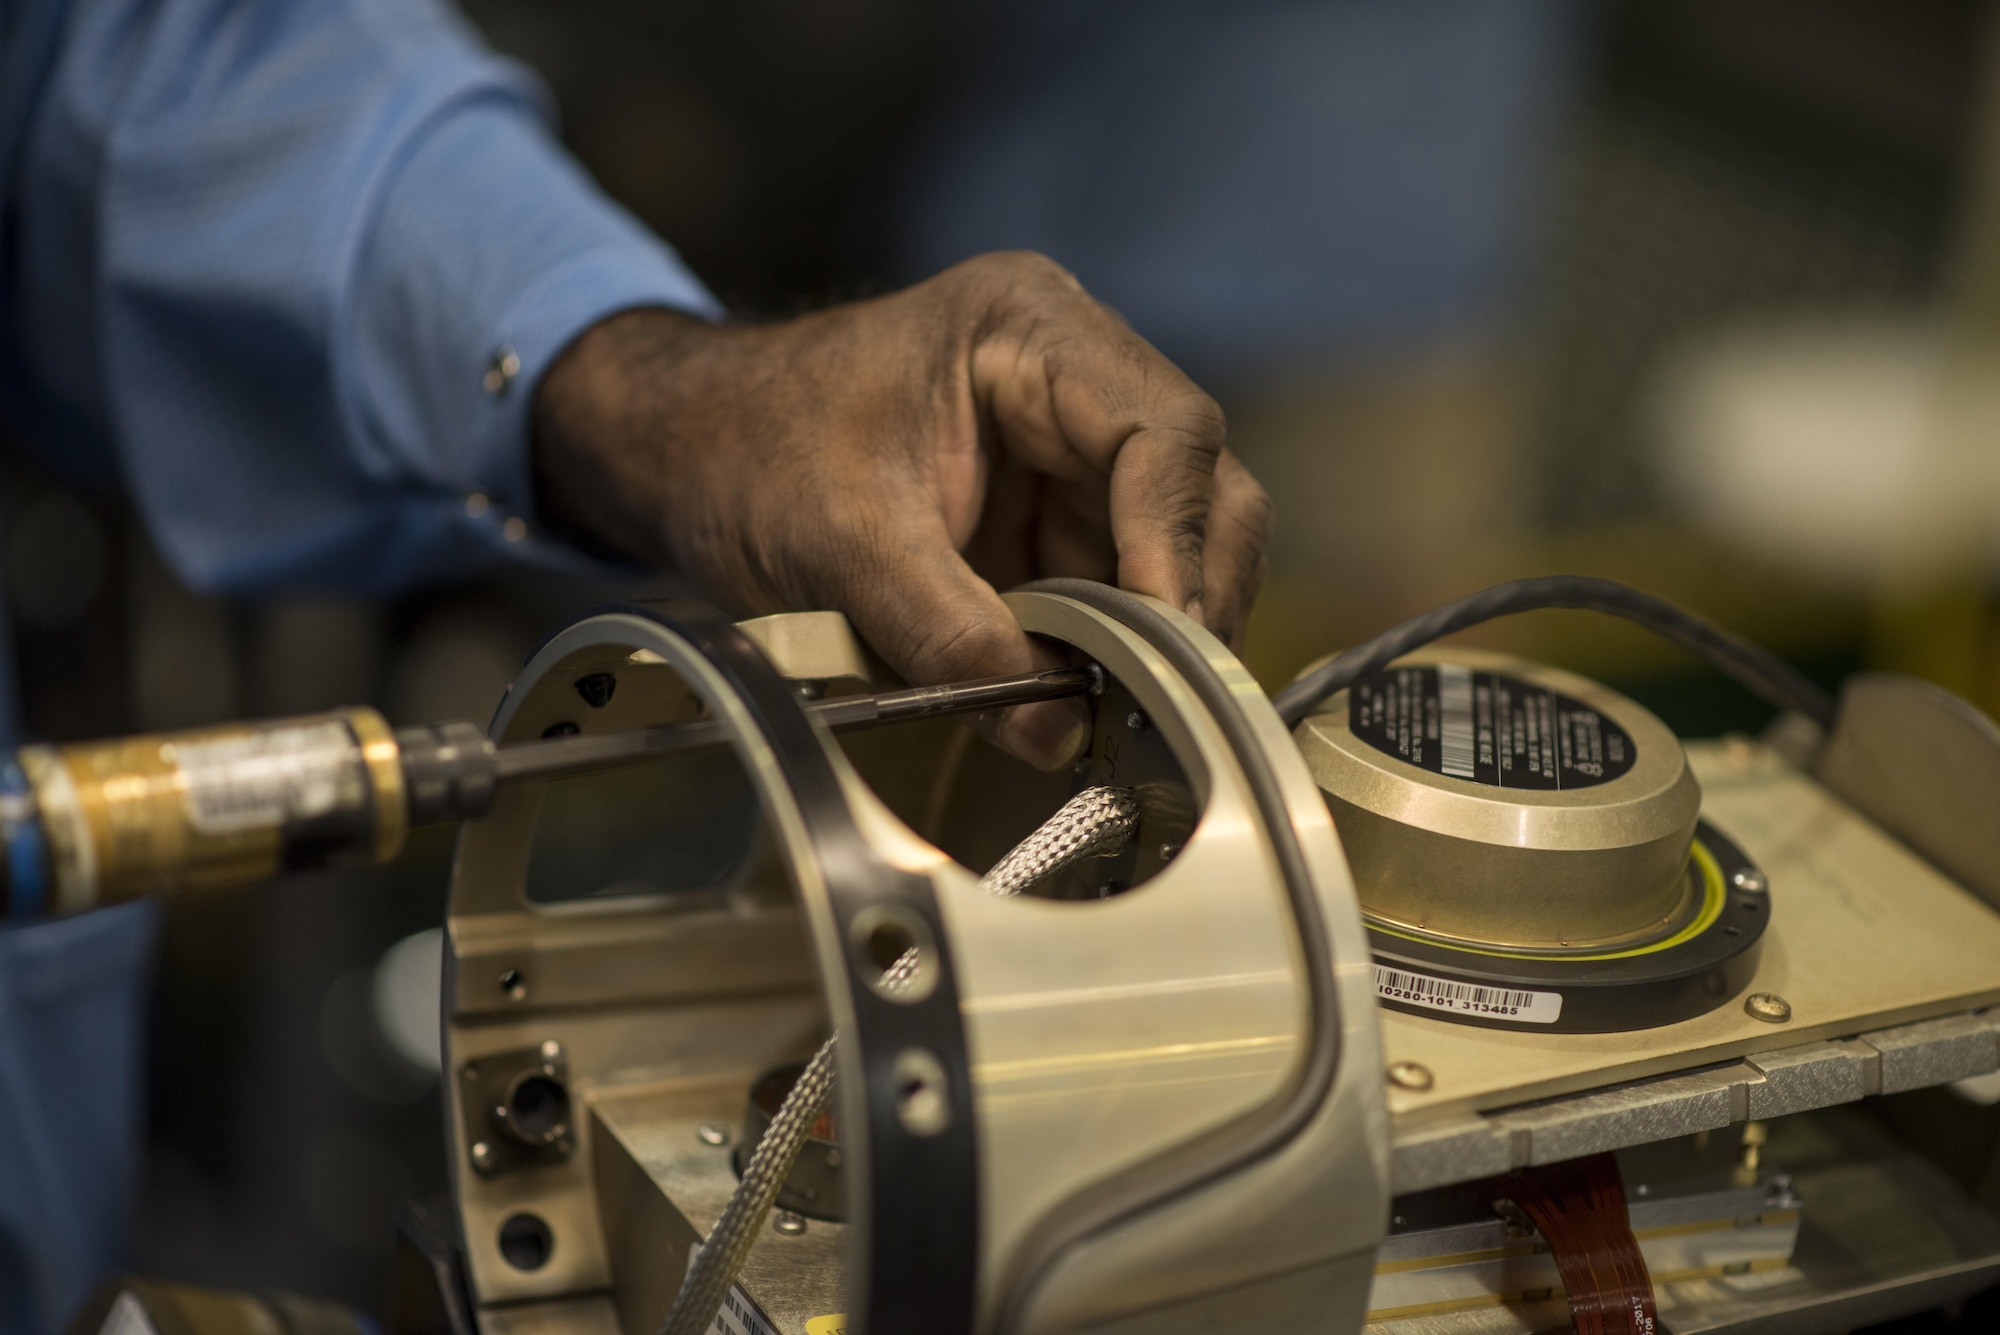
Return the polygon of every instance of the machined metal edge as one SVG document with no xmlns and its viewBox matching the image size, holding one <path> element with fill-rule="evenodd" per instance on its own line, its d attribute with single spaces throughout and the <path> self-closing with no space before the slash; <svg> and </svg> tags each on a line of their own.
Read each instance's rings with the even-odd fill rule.
<svg viewBox="0 0 2000 1335">
<path fill-rule="evenodd" d="M 544 672 L 568 651 L 608 642 L 664 651 L 731 731 L 783 845 L 820 966 L 823 994 L 842 1041 L 840 1094 L 847 1155 L 855 1181 L 868 1183 L 851 1201 L 856 1323 L 882 1330 L 966 1331 L 971 1325 L 978 1252 L 978 1170 L 970 1076 L 951 955 L 930 881 L 884 862 L 859 830 L 842 790 L 831 738 L 749 639 L 719 614 L 694 604 L 616 605 L 583 613 L 552 634 L 529 662 Z M 857 966 L 868 957 L 863 918 L 893 918 L 930 953 L 932 985 L 887 999 L 861 980 Z M 942 1123 L 920 1126 L 900 1112 L 911 1054 L 927 1057 L 948 1116 Z M 461 889 L 491 912 L 508 893 L 480 867 L 468 874 L 462 846 L 454 881 L 454 964 Z M 512 689 L 496 714 L 493 733 L 503 736 L 519 700 Z M 532 824 L 494 857 L 525 859 Z M 519 812 L 498 806 L 489 821 L 517 820 L 531 812 L 538 788 Z M 451 1162 L 463 1196 L 466 1172 L 456 1145 Z M 447 968 L 447 1018 L 457 988 Z M 453 1023 L 447 1021 L 447 1051 L 456 1054 Z"/>
<path fill-rule="evenodd" d="M 1198 625 L 1161 604 L 1087 581 L 1055 579 L 1022 587 L 1010 599 L 1054 594 L 1145 637 L 1196 694 L 1225 735 L 1254 795 L 1256 820 L 1270 835 L 1300 936 L 1311 1026 L 1303 1062 L 1285 1096 L 1158 1163 L 1096 1186 L 1060 1210 L 1030 1256 L 1018 1257 L 993 1325 L 1000 1331 L 1022 1330 L 1075 1262 L 1133 1273 L 1159 1258 L 1141 1255 L 1232 1216 L 1252 1220 L 1261 1206 L 1263 1227 L 1230 1228 L 1242 1242 L 1262 1239 L 1268 1266 L 1297 1248 L 1291 1239 L 1324 1227 L 1322 1246 L 1351 1238 L 1356 1252 L 1316 1266 L 1339 1280 L 1314 1300 L 1317 1319 L 1335 1321 L 1350 1302 L 1356 1320 L 1365 1304 L 1366 1276 L 1382 1225 L 1367 1203 L 1387 1188 L 1382 1139 L 1384 1089 L 1379 1072 L 1379 1038 L 1358 907 L 1327 809 L 1267 697 L 1229 651 Z M 1340 1191 L 1313 1190 L 1339 1161 Z M 1236 1282 L 1255 1285 L 1272 1277 L 1245 1271 Z M 1283 1243 L 1270 1236 L 1281 1218 Z"/>
<path fill-rule="evenodd" d="M 1392 1190 L 1398 1194 L 1487 1177 L 1517 1169 L 1855 1101 L 1870 1095 L 1900 1093 L 2000 1070 L 2000 1008 L 1966 1012 L 1835 1040 L 1776 1049 L 1704 1068 L 1498 1110 L 1440 1119 L 1414 1119 L 1395 1128 L 1392 1152 Z"/>
</svg>

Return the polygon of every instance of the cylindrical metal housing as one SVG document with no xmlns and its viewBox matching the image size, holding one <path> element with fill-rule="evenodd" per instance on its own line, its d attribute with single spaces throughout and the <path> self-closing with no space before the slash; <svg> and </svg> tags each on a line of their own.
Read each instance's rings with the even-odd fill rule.
<svg viewBox="0 0 2000 1335">
<path fill-rule="evenodd" d="M 287 870 L 386 861 L 400 851 L 406 828 L 403 774 L 395 741 L 384 719 L 372 709 L 356 708 L 315 716 L 66 745 L 24 747 L 18 756 L 46 839 L 51 910 L 68 913 L 157 891 L 243 883 Z"/>
<path fill-rule="evenodd" d="M 1379 928 L 1473 946 L 1559 953 L 1638 944 L 1671 933 L 1698 906 L 1686 868 L 1701 795 L 1678 738 L 1648 710 L 1585 678 L 1504 655 L 1465 649 L 1433 648 L 1410 655 L 1331 699 L 1296 728 L 1296 739 L 1334 815 L 1366 916 Z"/>
</svg>

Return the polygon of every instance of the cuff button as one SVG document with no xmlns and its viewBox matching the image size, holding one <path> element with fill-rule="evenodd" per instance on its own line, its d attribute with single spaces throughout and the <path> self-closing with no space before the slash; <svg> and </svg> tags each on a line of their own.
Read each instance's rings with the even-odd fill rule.
<svg viewBox="0 0 2000 1335">
<path fill-rule="evenodd" d="M 521 365 L 518 356 L 512 348 L 504 345 L 496 350 L 482 378 L 482 386 L 488 394 L 496 398 L 504 396 L 520 371 Z"/>
</svg>

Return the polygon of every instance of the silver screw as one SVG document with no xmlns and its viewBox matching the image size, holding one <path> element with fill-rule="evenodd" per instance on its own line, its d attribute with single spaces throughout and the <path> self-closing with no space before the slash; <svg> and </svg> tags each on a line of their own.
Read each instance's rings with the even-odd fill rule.
<svg viewBox="0 0 2000 1335">
<path fill-rule="evenodd" d="M 550 1039 L 542 1042 L 540 1046 L 540 1054 L 544 1062 L 551 1064 L 559 1063 L 563 1060 L 564 1052 L 562 1044 L 556 1040 Z"/>
<path fill-rule="evenodd" d="M 1390 1082 L 1398 1088 L 1414 1091 L 1423 1091 L 1431 1089 L 1434 1083 L 1432 1072 L 1422 1064 L 1404 1061 L 1391 1064 L 1387 1069 L 1387 1075 Z"/>
<path fill-rule="evenodd" d="M 1765 894 L 1768 890 L 1768 880 L 1763 872 L 1755 868 L 1746 867 L 1735 872 L 1731 879 L 1733 884 L 1738 890 L 1751 894 Z"/>
<path fill-rule="evenodd" d="M 473 1143 L 470 1153 L 474 1167 L 483 1174 L 491 1171 L 494 1165 L 494 1154 L 492 1148 L 486 1141 Z"/>
<path fill-rule="evenodd" d="M 721 1147 L 729 1144 L 730 1132 L 725 1126 L 711 1122 L 705 1122 L 698 1127 L 697 1136 L 701 1142 L 712 1147 Z"/>
<path fill-rule="evenodd" d="M 1181 845 L 1170 842 L 1159 845 L 1158 858 L 1163 862 L 1169 862 L 1181 851 Z"/>
<path fill-rule="evenodd" d="M 824 1158 L 825 1166 L 830 1169 L 838 1169 L 843 1162 L 841 1152 L 836 1148 L 826 1150 Z"/>
<path fill-rule="evenodd" d="M 807 1231 L 807 1221 L 797 1213 L 786 1210 L 779 1210 L 774 1214 L 773 1227 L 778 1233 L 789 1236 L 799 1236 Z"/>
<path fill-rule="evenodd" d="M 1788 1022 L 1792 1017 L 1792 1010 L 1788 1001 L 1776 993 L 1752 993 L 1744 1003 L 1745 1012 L 1754 1018 L 1774 1024 Z"/>
<path fill-rule="evenodd" d="M 1128 713 L 1125 721 L 1127 728 L 1135 732 L 1142 731 L 1149 725 L 1146 714 L 1139 710 L 1134 710 Z"/>
</svg>

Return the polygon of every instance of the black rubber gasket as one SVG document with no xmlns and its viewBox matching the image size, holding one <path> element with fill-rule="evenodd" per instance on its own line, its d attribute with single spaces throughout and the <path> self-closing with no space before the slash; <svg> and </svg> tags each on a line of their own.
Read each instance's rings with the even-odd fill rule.
<svg viewBox="0 0 2000 1335">
<path fill-rule="evenodd" d="M 595 617 L 621 613 L 651 619 L 685 640 L 725 678 L 769 746 L 798 806 L 840 932 L 843 961 L 855 957 L 849 946 L 856 917 L 873 906 L 888 906 L 928 926 L 935 984 L 917 1000 L 887 1001 L 847 968 L 838 983 L 848 991 L 857 1029 L 841 1036 L 842 1067 L 864 1072 L 865 1125 L 842 1124 L 850 1161 L 866 1164 L 866 1207 L 855 1209 L 862 1184 L 850 1180 L 849 1207 L 865 1230 L 854 1251 L 866 1269 L 852 1277 L 850 1327 L 882 1335 L 961 1335 L 972 1330 L 978 1262 L 980 1196 L 973 1095 L 949 941 L 929 879 L 901 871 L 880 859 L 857 828 L 833 765 L 798 697 L 745 635 L 721 613 L 695 602 L 663 601 L 600 606 L 571 619 L 547 638 Z M 951 1116 L 937 1134 L 915 1135 L 904 1126 L 898 1112 L 897 1056 L 909 1047 L 929 1050 L 945 1072 Z"/>
<path fill-rule="evenodd" d="M 1379 996 L 1383 1007 L 1444 1022 L 1528 1032 L 1569 1033 L 1619 1032 L 1670 1024 L 1711 1011 L 1742 992 L 1754 975 L 1769 914 L 1769 892 L 1749 893 L 1735 885 L 1736 873 L 1756 870 L 1745 854 L 1715 827 L 1702 820 L 1694 836 L 1712 855 L 1721 873 L 1723 904 L 1717 919 L 1697 935 L 1674 946 L 1621 958 L 1590 960 L 1551 955 L 1532 958 L 1503 957 L 1388 933 L 1369 924 L 1370 948 L 1378 965 L 1482 989 L 1554 992 L 1563 997 L 1560 1018 L 1552 1023 L 1523 1022 L 1506 1016 L 1444 1010 Z"/>
<path fill-rule="evenodd" d="M 1051 579 L 1024 585 L 1021 590 L 1067 597 L 1108 616 L 1141 635 L 1177 671 L 1217 723 L 1241 767 L 1284 880 L 1304 959 L 1309 1021 L 1306 1056 L 1293 1083 L 1278 1100 L 1200 1138 L 1165 1161 L 1150 1162 L 1078 1192 L 1044 1216 L 1001 1286 L 995 1332 L 1020 1330 L 1034 1295 L 1066 1257 L 1099 1235 L 1143 1213 L 1160 1209 L 1282 1150 L 1305 1128 L 1329 1095 L 1339 1064 L 1340 1015 L 1334 985 L 1332 952 L 1311 875 L 1277 776 L 1243 712 L 1244 703 L 1165 616 L 1141 599 L 1107 585 L 1079 579 Z"/>
</svg>

